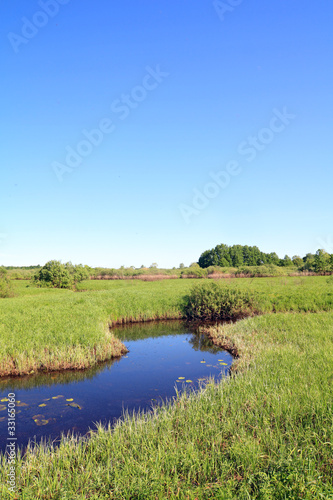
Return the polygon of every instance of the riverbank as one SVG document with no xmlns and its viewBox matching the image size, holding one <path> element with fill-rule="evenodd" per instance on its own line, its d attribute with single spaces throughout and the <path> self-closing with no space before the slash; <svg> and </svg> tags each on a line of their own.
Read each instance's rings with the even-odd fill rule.
<svg viewBox="0 0 333 500">
<path fill-rule="evenodd" d="M 23 458 L 19 456 L 16 464 L 18 496 L 10 496 L 2 485 L 2 498 L 68 498 L 75 499 L 94 498 L 99 499 L 164 498 L 201 498 L 306 499 L 333 498 L 333 465 L 332 458 L 333 424 L 333 393 L 332 384 L 333 362 L 333 312 L 322 312 L 315 314 L 270 314 L 242 320 L 237 323 L 211 329 L 217 339 L 228 337 L 238 349 L 239 357 L 236 375 L 219 384 L 210 384 L 198 394 L 183 394 L 172 404 L 167 404 L 150 414 L 125 417 L 114 429 L 101 427 L 87 439 L 64 438 L 58 449 L 39 446 Z M 1 468 L 1 484 L 5 483 L 5 469 Z"/>
</svg>

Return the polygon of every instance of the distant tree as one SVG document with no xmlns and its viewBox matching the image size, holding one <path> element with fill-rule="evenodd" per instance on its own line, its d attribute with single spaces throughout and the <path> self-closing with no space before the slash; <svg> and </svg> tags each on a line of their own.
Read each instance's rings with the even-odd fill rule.
<svg viewBox="0 0 333 500">
<path fill-rule="evenodd" d="M 333 254 L 330 255 L 329 264 L 329 268 L 330 272 L 333 272 Z"/>
<path fill-rule="evenodd" d="M 297 268 L 301 268 L 303 265 L 303 261 L 301 257 L 297 255 L 296 255 L 292 257 L 292 261 L 293 265 L 297 267 Z"/>
<path fill-rule="evenodd" d="M 201 268 L 208 268 L 216 266 L 223 267 L 235 267 L 239 269 L 244 266 L 254 266 L 271 265 L 284 267 L 295 266 L 299 269 L 311 271 L 322 272 L 328 271 L 333 272 L 333 257 L 322 249 L 318 250 L 315 255 L 308 252 L 303 259 L 296 254 L 292 259 L 287 255 L 281 260 L 275 252 L 267 253 L 261 252 L 257 246 L 237 245 L 229 246 L 225 244 L 219 244 L 213 249 L 204 251 L 199 258 L 198 263 Z"/>
<path fill-rule="evenodd" d="M 142 264 L 140 268 L 142 269 L 145 269 L 145 266 L 143 265 Z"/>
<path fill-rule="evenodd" d="M 273 252 L 269 254 L 269 262 L 270 264 L 279 265 L 279 260 L 280 260 L 278 256 L 275 252 Z"/>
<path fill-rule="evenodd" d="M 221 265 L 220 262 L 224 262 L 228 263 L 223 267 L 228 267 L 232 266 L 232 258 L 230 252 L 230 248 L 228 245 L 224 244 L 219 244 L 221 245 L 217 245 L 213 251 L 214 256 L 213 260 L 212 265 L 219 266 Z"/>
<path fill-rule="evenodd" d="M 315 271 L 315 255 L 310 253 L 307 253 L 305 257 L 303 257 L 303 263 L 304 261 L 303 269 L 309 271 Z"/>
<path fill-rule="evenodd" d="M 238 267 L 242 266 L 244 262 L 242 246 L 240 245 L 235 245 L 230 248 L 229 254 L 231 258 L 233 267 Z"/>
<path fill-rule="evenodd" d="M 180 269 L 186 268 L 185 267 L 184 263 L 180 263 L 179 268 Z"/>
<path fill-rule="evenodd" d="M 285 255 L 284 259 L 280 259 L 280 261 L 279 265 L 283 267 L 285 267 L 292 266 L 293 264 L 292 259 L 287 255 Z"/>
<path fill-rule="evenodd" d="M 314 258 L 314 262 L 315 272 L 319 273 L 328 271 L 330 267 L 330 256 L 326 251 L 322 249 L 318 249 L 316 253 Z"/>
<path fill-rule="evenodd" d="M 230 262 L 229 262 L 224 258 L 223 257 L 220 261 L 220 262 L 219 266 L 222 267 L 230 267 Z"/>
<path fill-rule="evenodd" d="M 208 266 L 214 265 L 213 260 L 213 255 L 212 250 L 205 250 L 201 255 L 198 261 L 200 267 L 205 268 L 210 267 Z"/>
<path fill-rule="evenodd" d="M 158 266 L 158 264 L 156 263 L 152 263 L 150 267 L 151 268 L 157 268 Z"/>
<path fill-rule="evenodd" d="M 267 254 L 261 251 L 257 246 L 239 245 L 234 245 L 230 247 L 224 244 L 221 244 L 212 249 L 204 251 L 201 255 L 198 261 L 200 267 L 205 268 L 213 266 L 228 267 L 240 267 L 244 265 L 247 266 L 258 266 L 267 264 L 286 265 L 283 259 L 280 260 L 276 253 Z"/>
</svg>

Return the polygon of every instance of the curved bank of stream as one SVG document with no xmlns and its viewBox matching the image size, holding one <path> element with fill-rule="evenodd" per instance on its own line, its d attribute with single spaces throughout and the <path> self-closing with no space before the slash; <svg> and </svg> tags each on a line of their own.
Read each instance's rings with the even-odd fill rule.
<svg viewBox="0 0 333 500">
<path fill-rule="evenodd" d="M 233 359 L 231 355 L 215 346 L 207 337 L 180 321 L 164 321 L 153 323 L 143 323 L 113 328 L 114 333 L 125 344 L 129 351 L 125 356 L 110 361 L 88 370 L 77 372 L 48 373 L 25 378 L 0 380 L 0 447 L 3 452 L 6 446 L 7 428 L 7 397 L 9 393 L 15 393 L 16 403 L 16 434 L 18 446 L 26 446 L 29 440 L 57 440 L 62 433 L 73 432 L 82 435 L 95 428 L 96 421 L 105 424 L 114 422 L 123 415 L 124 408 L 130 411 L 148 410 L 159 401 L 174 397 L 177 390 L 181 391 L 186 388 L 197 389 L 200 382 L 210 377 L 219 378 L 228 374 Z"/>
</svg>

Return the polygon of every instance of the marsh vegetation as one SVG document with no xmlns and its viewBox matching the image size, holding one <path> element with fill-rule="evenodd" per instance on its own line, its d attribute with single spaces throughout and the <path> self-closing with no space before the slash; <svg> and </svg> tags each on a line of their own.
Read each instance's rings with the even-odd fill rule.
<svg viewBox="0 0 333 500">
<path fill-rule="evenodd" d="M 233 375 L 227 383 L 210 383 L 197 394 L 181 393 L 175 402 L 162 405 L 149 414 L 128 415 L 114 427 L 101 427 L 88 438 L 64 437 L 57 450 L 41 445 L 18 458 L 18 485 L 22 498 L 129 498 L 274 498 L 308 499 L 333 497 L 332 479 L 333 399 L 332 385 L 333 361 L 333 289 L 330 277 L 289 277 L 224 280 L 219 286 L 203 283 L 204 287 L 211 287 L 214 293 L 225 293 L 233 297 L 255 296 L 256 310 L 259 314 L 228 325 L 210 327 L 206 333 L 218 346 L 227 344 L 237 352 Z M 188 279 L 150 282 L 133 281 L 83 281 L 76 287 L 81 293 L 63 289 L 36 288 L 24 282 L 15 282 L 16 297 L 0 301 L 0 312 L 2 319 L 1 352 L 1 367 L 12 361 L 23 372 L 35 366 L 37 371 L 47 358 L 52 366 L 59 364 L 72 350 L 80 353 L 83 360 L 88 352 L 96 354 L 103 341 L 110 342 L 109 326 L 117 323 L 181 317 L 186 296 L 191 296 L 193 285 L 199 282 Z M 12 498 L 2 485 L 2 498 Z M 205 302 L 205 294 L 198 289 L 196 295 Z M 46 350 L 51 345 L 52 359 Z M 91 356 L 89 363 L 94 364 L 96 360 Z"/>
</svg>

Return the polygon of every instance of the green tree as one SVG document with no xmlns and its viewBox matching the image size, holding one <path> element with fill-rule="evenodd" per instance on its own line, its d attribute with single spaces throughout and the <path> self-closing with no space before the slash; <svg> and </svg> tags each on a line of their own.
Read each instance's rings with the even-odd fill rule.
<svg viewBox="0 0 333 500">
<path fill-rule="evenodd" d="M 315 255 L 314 260 L 314 264 L 315 272 L 318 273 L 324 272 L 328 271 L 330 266 L 329 262 L 330 260 L 330 256 L 326 251 L 322 249 L 318 249 Z"/>
<path fill-rule="evenodd" d="M 303 265 L 303 261 L 301 257 L 297 255 L 296 255 L 292 257 L 292 261 L 293 265 L 297 267 L 297 268 L 301 268 Z"/>
<path fill-rule="evenodd" d="M 315 255 L 310 253 L 307 253 L 305 257 L 303 257 L 303 263 L 304 261 L 303 269 L 309 271 L 315 271 Z"/>
<path fill-rule="evenodd" d="M 242 266 L 244 261 L 243 254 L 243 250 L 241 245 L 233 245 L 230 249 L 230 255 L 232 262 L 233 267 L 238 267 Z"/>
<path fill-rule="evenodd" d="M 280 264 L 279 264 L 280 266 L 285 267 L 292 266 L 293 264 L 292 259 L 287 255 L 285 255 L 284 259 L 280 259 Z"/>
<path fill-rule="evenodd" d="M 279 265 L 279 260 L 280 260 L 278 256 L 275 252 L 273 252 L 269 254 L 269 262 L 270 264 Z"/>
<path fill-rule="evenodd" d="M 333 272 L 333 254 L 330 255 L 329 264 L 329 268 L 330 272 Z"/>
<path fill-rule="evenodd" d="M 230 262 L 229 262 L 224 258 L 222 258 L 220 261 L 220 262 L 219 266 L 222 267 L 232 267 L 230 266 Z"/>
<path fill-rule="evenodd" d="M 214 255 L 213 254 L 212 250 L 207 250 L 203 252 L 199 258 L 198 262 L 201 268 L 206 268 L 212 266 L 210 265 L 214 265 L 213 260 Z"/>
</svg>

